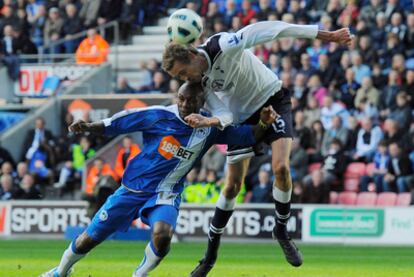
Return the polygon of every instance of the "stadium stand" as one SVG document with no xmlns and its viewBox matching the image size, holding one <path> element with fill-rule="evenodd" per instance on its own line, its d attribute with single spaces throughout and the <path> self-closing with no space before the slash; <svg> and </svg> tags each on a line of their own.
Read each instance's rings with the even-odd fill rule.
<svg viewBox="0 0 414 277">
<path fill-rule="evenodd" d="M 71 58 L 86 33 L 76 36 L 80 31 L 114 22 L 119 23 L 120 41 L 116 41 L 115 31 L 109 28 L 100 33 L 110 45 L 108 61 L 112 66 L 111 72 L 117 79 L 112 86 L 100 89 L 100 82 L 89 83 L 85 79 L 73 93 L 82 95 L 97 91 L 122 95 L 149 93 L 152 95 L 177 92 L 180 82 L 171 78 L 160 69 L 161 54 L 167 38 L 165 27 L 168 13 L 176 8 L 187 7 L 195 10 L 205 18 L 205 32 L 197 44 L 202 43 L 209 35 L 222 31 L 236 31 L 246 25 L 262 20 L 283 20 L 291 23 L 314 24 L 329 30 L 340 27 L 350 27 L 355 36 L 355 43 L 348 49 L 333 44 L 324 45 L 317 41 L 293 40 L 284 38 L 252 49 L 257 56 L 284 81 L 283 85 L 291 90 L 296 134 L 307 156 L 309 164 L 306 176 L 295 181 L 295 200 L 308 203 L 370 204 L 377 193 L 376 205 L 408 205 L 412 201 L 410 191 L 414 190 L 414 157 L 414 140 L 414 49 L 414 9 L 412 1 L 397 1 L 397 5 L 391 9 L 389 1 L 380 1 L 379 6 L 373 7 L 370 1 L 252 1 L 153 1 L 149 4 L 144 1 L 127 1 L 92 1 L 30 1 L 9 1 L 1 7 L 0 28 L 0 59 L 4 65 L 0 69 L 0 79 L 10 78 L 7 90 L 13 86 L 16 70 L 25 60 L 18 55 L 31 54 L 71 53 Z M 47 116 L 46 124 L 51 126 L 53 137 L 49 145 L 53 152 L 47 160 L 54 158 L 57 162 L 47 161 L 44 166 L 34 166 L 40 175 L 53 179 L 37 186 L 49 188 L 58 183 L 73 148 L 80 138 L 69 138 L 65 127 L 56 126 L 71 123 L 70 115 L 56 111 L 60 116 Z M 197 167 L 194 178 L 187 181 L 191 191 L 197 187 L 204 191 L 201 202 L 212 202 L 222 182 L 224 163 L 218 168 L 210 169 L 205 162 Z M 265 147 L 264 158 L 254 158 L 245 186 L 246 198 L 239 202 L 256 201 L 252 193 L 255 187 L 260 188 L 258 177 L 261 166 L 270 161 Z M 325 164 L 333 160 L 329 147 L 334 138 L 341 142 L 341 158 L 346 169 L 329 179 Z M 321 187 L 309 187 L 306 183 L 315 171 L 320 173 Z M 27 101 L 27 97 L 5 95 L 1 88 L 0 95 L 2 102 Z M 212 160 L 224 160 L 225 149 L 215 147 L 209 155 Z M 92 144 L 97 152 L 109 144 L 91 136 Z M 395 142 L 402 151 L 396 156 L 390 155 L 388 146 Z M 18 156 L 12 166 L 12 176 L 17 174 L 17 165 L 25 161 Z M 74 177 L 73 190 L 80 190 L 82 175 Z M 322 197 L 304 198 L 304 193 L 309 191 L 320 193 Z M 0 165 L 6 161 L 8 148 L 0 152 Z M 404 181 L 398 181 L 401 163 L 404 159 Z M 1 106 L 0 122 L 10 110 L 4 110 Z M 112 80 L 111 76 L 102 73 L 101 80 Z M 13 126 L 14 122 L 8 114 L 8 126 Z M 107 161 L 114 171 L 115 155 L 112 161 Z M 33 125 L 27 123 L 21 136 Z M 52 85 L 40 84 L 54 92 Z M 381 153 L 380 145 L 383 141 L 386 149 Z M 23 147 L 23 140 L 17 137 L 16 141 Z M 87 166 L 93 163 L 93 159 L 87 161 Z M 62 44 L 52 44 L 63 39 Z M 68 119 L 63 123 L 58 117 Z M 3 188 L 0 195 L 7 194 Z M 108 66 L 106 62 L 98 68 Z M 22 181 L 13 177 L 16 183 Z M 9 175 L 2 171 L 0 175 Z"/>
</svg>

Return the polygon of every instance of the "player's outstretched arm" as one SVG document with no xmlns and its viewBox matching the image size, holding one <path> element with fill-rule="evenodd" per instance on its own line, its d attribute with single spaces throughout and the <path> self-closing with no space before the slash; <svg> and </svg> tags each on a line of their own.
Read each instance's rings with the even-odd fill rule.
<svg viewBox="0 0 414 277">
<path fill-rule="evenodd" d="M 104 134 L 105 126 L 104 128 L 104 123 L 101 121 L 96 122 L 88 123 L 82 120 L 77 120 L 77 121 L 71 124 L 68 128 L 70 132 L 79 133 L 89 132 L 97 134 Z"/>
<path fill-rule="evenodd" d="M 265 134 L 267 130 L 276 120 L 279 116 L 274 110 L 272 106 L 268 105 L 270 106 L 262 108 L 259 122 L 255 125 L 253 127 L 253 133 L 256 140 L 257 141 L 261 140 Z"/>
</svg>

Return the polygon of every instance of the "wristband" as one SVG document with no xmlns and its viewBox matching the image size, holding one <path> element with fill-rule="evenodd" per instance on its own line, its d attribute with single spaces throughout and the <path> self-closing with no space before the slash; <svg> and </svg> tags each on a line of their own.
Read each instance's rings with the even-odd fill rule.
<svg viewBox="0 0 414 277">
<path fill-rule="evenodd" d="M 263 129 L 267 129 L 270 127 L 260 119 L 258 123 L 259 127 Z"/>
</svg>

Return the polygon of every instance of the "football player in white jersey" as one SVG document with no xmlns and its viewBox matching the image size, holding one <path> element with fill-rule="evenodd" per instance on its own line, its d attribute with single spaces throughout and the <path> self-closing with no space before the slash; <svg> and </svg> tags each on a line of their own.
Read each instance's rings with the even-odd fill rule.
<svg viewBox="0 0 414 277">
<path fill-rule="evenodd" d="M 273 237 L 277 239 L 285 254 L 287 261 L 294 266 L 300 266 L 302 262 L 302 256 L 298 249 L 287 233 L 286 224 L 290 215 L 290 203 L 292 188 L 292 183 L 289 168 L 289 158 L 293 134 L 290 96 L 290 92 L 282 87 L 282 81 L 270 70 L 248 49 L 254 46 L 279 38 L 287 37 L 298 38 L 319 39 L 325 42 L 334 42 L 344 45 L 351 45 L 352 37 L 348 28 L 340 29 L 336 31 L 328 31 L 318 30 L 318 25 L 298 25 L 277 21 L 266 21 L 249 25 L 235 33 L 219 33 L 212 36 L 204 44 L 197 48 L 187 45 L 171 43 L 166 46 L 163 55 L 163 68 L 172 76 L 189 82 L 202 82 L 204 89 L 207 93 L 207 108 L 214 114 L 211 119 L 198 114 L 193 114 L 185 118 L 192 127 L 216 126 L 223 128 L 234 123 L 256 123 L 259 119 L 260 109 L 267 105 L 272 105 L 280 117 L 269 130 L 264 141 L 272 146 L 272 168 L 275 178 L 273 189 L 273 195 L 275 206 L 275 227 L 273 231 Z M 206 276 L 216 262 L 221 235 L 234 210 L 235 199 L 244 180 L 250 159 L 254 154 L 252 147 L 247 148 L 229 144 L 227 156 L 228 169 L 225 186 L 217 203 L 215 212 L 210 227 L 208 245 L 205 255 L 190 276 Z"/>
</svg>

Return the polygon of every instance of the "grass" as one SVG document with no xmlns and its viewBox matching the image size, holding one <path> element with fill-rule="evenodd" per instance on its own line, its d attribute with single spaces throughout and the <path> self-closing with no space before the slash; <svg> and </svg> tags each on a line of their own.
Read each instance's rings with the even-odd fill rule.
<svg viewBox="0 0 414 277">
<path fill-rule="evenodd" d="M 249 244 L 223 243 L 220 259 L 209 276 L 214 277 L 271 277 L 275 276 L 292 277 L 382 277 L 414 277 L 414 249 L 407 247 L 365 247 L 331 245 L 327 246 L 313 245 L 300 245 L 305 261 L 301 268 L 293 268 L 285 261 L 281 251 L 275 244 Z M 19 241 L 8 241 L 0 240 L 0 277 L 23 277 L 36 276 L 58 264 L 61 254 L 68 245 L 68 241 L 47 241 L 43 240 Z M 114 277 L 131 276 L 134 269 L 139 263 L 142 257 L 145 243 L 139 242 L 130 242 L 108 241 L 99 246 L 75 266 L 74 277 Z M 170 253 L 160 265 L 150 276 L 161 277 L 183 277 L 188 275 L 204 252 L 204 243 L 178 243 L 173 245 Z"/>
</svg>

